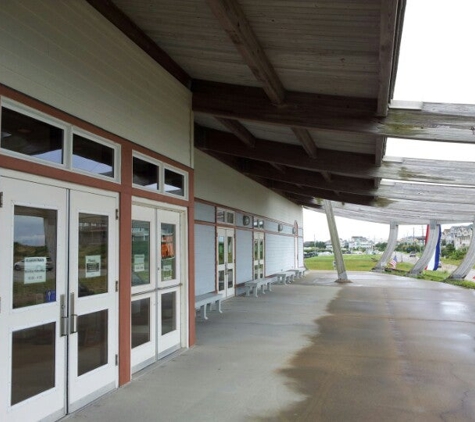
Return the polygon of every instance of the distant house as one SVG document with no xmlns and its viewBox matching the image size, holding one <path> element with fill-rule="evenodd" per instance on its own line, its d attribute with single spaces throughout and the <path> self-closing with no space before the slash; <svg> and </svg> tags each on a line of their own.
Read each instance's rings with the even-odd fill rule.
<svg viewBox="0 0 475 422">
<path fill-rule="evenodd" d="M 453 226 L 448 229 L 446 229 L 442 232 L 441 239 L 447 244 L 453 244 L 455 249 L 459 249 L 464 248 L 469 246 L 472 238 L 473 230 L 473 224 L 463 226 Z"/>
</svg>

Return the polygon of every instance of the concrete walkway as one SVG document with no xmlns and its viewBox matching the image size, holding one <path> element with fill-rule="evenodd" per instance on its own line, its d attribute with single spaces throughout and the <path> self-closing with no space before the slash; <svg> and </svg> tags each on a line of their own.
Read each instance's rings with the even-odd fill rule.
<svg viewBox="0 0 475 422">
<path fill-rule="evenodd" d="M 211 313 L 208 322 L 197 322 L 197 346 L 156 365 L 140 374 L 128 385 L 102 398 L 65 419 L 83 421 L 187 421 L 329 421 L 333 422 L 452 421 L 475 421 L 475 293 L 471 291 L 444 284 L 373 273 L 348 273 L 354 283 L 341 286 L 334 283 L 334 272 L 310 272 L 305 278 L 292 285 L 274 287 L 274 291 L 259 297 L 237 297 L 223 303 L 224 314 Z"/>
</svg>

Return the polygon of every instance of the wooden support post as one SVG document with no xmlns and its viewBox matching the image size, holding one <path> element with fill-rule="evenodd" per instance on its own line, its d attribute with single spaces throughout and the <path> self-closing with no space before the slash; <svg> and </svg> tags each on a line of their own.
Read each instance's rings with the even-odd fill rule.
<svg viewBox="0 0 475 422">
<path fill-rule="evenodd" d="M 348 279 L 344 262 L 341 249 L 340 242 L 333 212 L 331 201 L 325 200 L 323 202 L 324 209 L 327 217 L 328 225 L 332 243 L 335 261 L 336 268 L 338 276 L 336 282 L 341 283 L 348 283 L 352 282 Z"/>
<path fill-rule="evenodd" d="M 460 265 L 456 268 L 448 278 L 454 280 L 463 280 L 467 275 L 472 268 L 475 263 L 475 237 L 472 231 L 472 236 L 470 245 L 466 255 L 464 259 Z"/>
<path fill-rule="evenodd" d="M 390 222 L 390 230 L 387 247 L 378 262 L 372 270 L 376 272 L 383 272 L 395 249 L 397 245 L 398 227 L 398 223 L 394 222 Z"/>
</svg>

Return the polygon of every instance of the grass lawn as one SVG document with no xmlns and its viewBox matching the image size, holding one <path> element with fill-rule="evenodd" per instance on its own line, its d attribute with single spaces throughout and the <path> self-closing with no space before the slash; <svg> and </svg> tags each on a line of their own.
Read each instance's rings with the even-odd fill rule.
<svg viewBox="0 0 475 422">
<path fill-rule="evenodd" d="M 347 255 L 343 255 L 346 268 L 349 271 L 369 271 L 375 266 L 379 259 L 381 255 Z M 334 256 L 330 255 L 325 256 L 321 254 L 320 256 L 309 258 L 304 260 L 305 264 L 309 270 L 331 270 L 335 267 L 333 267 Z"/>
<path fill-rule="evenodd" d="M 381 255 L 347 255 L 343 255 L 345 266 L 347 271 L 371 271 L 378 261 Z M 425 271 L 416 278 L 426 280 L 442 282 L 470 289 L 475 289 L 475 282 L 465 280 L 459 281 L 447 280 L 447 278 L 450 274 L 446 271 Z M 333 270 L 334 255 L 321 255 L 319 256 L 305 259 L 304 262 L 306 266 L 309 270 Z M 391 271 L 396 275 L 405 276 L 413 266 L 413 264 L 405 262 L 397 262 L 397 270 Z"/>
</svg>

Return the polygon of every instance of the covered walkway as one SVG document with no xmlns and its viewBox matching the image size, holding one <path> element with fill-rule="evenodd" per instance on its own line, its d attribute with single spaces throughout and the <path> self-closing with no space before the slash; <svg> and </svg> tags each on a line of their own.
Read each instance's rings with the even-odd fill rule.
<svg viewBox="0 0 475 422">
<path fill-rule="evenodd" d="M 328 272 L 309 272 L 305 279 L 292 285 L 275 287 L 273 292 L 257 297 L 236 297 L 224 303 L 222 316 L 211 312 L 209 322 L 197 322 L 197 345 L 192 349 L 176 355 L 137 376 L 131 383 L 67 418 L 80 421 L 325 421 L 339 422 L 376 421 L 475 421 L 475 292 L 444 284 L 373 273 L 348 273 L 353 284 L 339 285 L 333 283 L 336 274 Z"/>
</svg>

